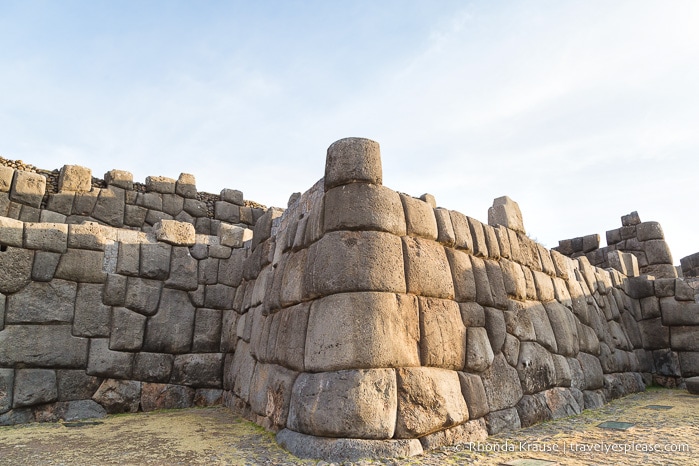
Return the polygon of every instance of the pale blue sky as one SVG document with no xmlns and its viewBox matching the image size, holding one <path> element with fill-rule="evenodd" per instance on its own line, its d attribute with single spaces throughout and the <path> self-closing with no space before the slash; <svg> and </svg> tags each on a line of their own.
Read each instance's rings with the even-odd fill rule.
<svg viewBox="0 0 699 466">
<path fill-rule="evenodd" d="M 325 150 L 335 140 L 349 136 L 369 137 L 381 143 L 386 186 L 415 195 L 432 192 L 440 205 L 485 221 L 493 199 L 506 194 L 520 203 L 527 231 L 550 248 L 560 239 L 599 232 L 620 226 L 620 216 L 637 209 L 642 219 L 661 221 L 676 261 L 699 250 L 696 191 L 699 162 L 699 1 L 248 1 L 0 1 L 0 155 L 50 169 L 67 164 L 88 165 L 99 178 L 112 167 L 131 171 L 139 182 L 149 175 L 178 176 L 181 171 L 195 174 L 199 190 L 217 193 L 223 188 L 241 189 L 247 199 L 284 207 L 291 192 L 305 190 L 323 175 Z"/>
</svg>

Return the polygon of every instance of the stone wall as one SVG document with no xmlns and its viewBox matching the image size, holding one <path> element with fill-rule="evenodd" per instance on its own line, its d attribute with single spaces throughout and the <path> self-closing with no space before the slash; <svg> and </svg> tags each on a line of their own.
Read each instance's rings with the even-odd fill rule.
<svg viewBox="0 0 699 466">
<path fill-rule="evenodd" d="M 373 456 L 410 456 L 444 445 L 485 439 L 486 435 L 580 412 L 655 383 L 676 386 L 699 371 L 699 310 L 691 283 L 676 277 L 647 255 L 659 239 L 656 227 L 636 222 L 599 262 L 599 238 L 590 250 L 598 267 L 585 255 L 574 258 L 543 247 L 527 237 L 517 203 L 506 197 L 497 198 L 488 213 L 488 224 L 437 205 L 432 195 L 414 197 L 383 187 L 379 145 L 371 140 L 351 138 L 335 142 L 328 150 L 324 177 L 304 194 L 292 196 L 287 210 L 269 209 L 255 221 L 252 231 L 243 224 L 221 223 L 215 236 L 195 235 L 193 223 L 161 219 L 137 232 L 92 224 L 33 223 L 4 218 L 0 232 L 0 291 L 5 297 L 0 330 L 0 421 L 10 423 L 64 417 L 77 399 L 97 410 L 91 399 L 109 412 L 177 405 L 174 400 L 216 402 L 220 395 L 227 406 L 275 432 L 281 444 L 297 455 L 339 460 Z M 124 398 L 132 402 L 114 410 L 109 403 Z M 643 247 L 634 250 L 632 237 Z"/>
</svg>

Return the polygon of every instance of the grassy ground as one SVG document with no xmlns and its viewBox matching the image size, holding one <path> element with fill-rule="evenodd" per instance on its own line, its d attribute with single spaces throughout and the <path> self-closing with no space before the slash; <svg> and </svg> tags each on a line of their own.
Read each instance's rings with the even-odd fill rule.
<svg viewBox="0 0 699 466">
<path fill-rule="evenodd" d="M 141 465 L 187 465 L 206 464 L 251 465 L 317 464 L 317 461 L 297 459 L 279 447 L 271 433 L 234 415 L 226 408 L 206 408 L 117 415 L 91 422 L 75 423 L 35 424 L 0 428 L 0 465 L 93 465 L 114 464 Z M 360 464 L 432 465 L 451 464 L 501 464 L 528 459 L 544 460 L 566 465 L 636 464 L 699 465 L 699 397 L 680 390 L 650 389 L 645 392 L 617 400 L 597 410 L 588 410 L 581 415 L 549 422 L 513 432 L 499 434 L 478 445 L 462 445 L 441 449 L 416 458 L 401 460 L 365 461 Z M 602 430 L 597 425 L 605 421 L 623 421 L 636 424 L 627 431 Z M 664 405 L 673 407 L 662 411 L 647 409 L 647 405 Z"/>
</svg>

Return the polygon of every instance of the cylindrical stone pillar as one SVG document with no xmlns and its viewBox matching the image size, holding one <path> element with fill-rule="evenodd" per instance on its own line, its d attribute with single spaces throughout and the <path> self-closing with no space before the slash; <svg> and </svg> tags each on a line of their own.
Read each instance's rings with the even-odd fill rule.
<svg viewBox="0 0 699 466">
<path fill-rule="evenodd" d="M 375 141 L 363 138 L 346 138 L 337 141 L 328 147 L 325 171 L 325 191 L 334 187 L 357 182 L 369 183 L 378 185 L 382 185 L 382 169 L 379 144 Z"/>
</svg>

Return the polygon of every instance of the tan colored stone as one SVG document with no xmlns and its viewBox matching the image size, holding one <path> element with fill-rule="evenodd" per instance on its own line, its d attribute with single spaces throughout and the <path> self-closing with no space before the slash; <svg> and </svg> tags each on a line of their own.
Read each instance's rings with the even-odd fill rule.
<svg viewBox="0 0 699 466">
<path fill-rule="evenodd" d="M 398 193 L 382 186 L 364 183 L 353 183 L 331 189 L 326 193 L 325 200 L 324 227 L 325 231 L 346 230 L 373 230 L 389 232 L 399 236 L 406 235 L 406 227 L 402 204 Z"/>
<path fill-rule="evenodd" d="M 423 366 L 438 367 L 456 370 L 460 370 L 464 367 L 466 355 L 466 328 L 463 323 L 460 312 L 459 305 L 454 301 L 440 299 L 419 297 L 420 313 L 420 359 Z M 413 364 L 402 364 L 408 366 Z"/>
<path fill-rule="evenodd" d="M 76 165 L 65 165 L 61 168 L 58 180 L 58 192 L 86 192 L 92 190 L 92 179 L 91 170 L 88 168 Z"/>
</svg>

